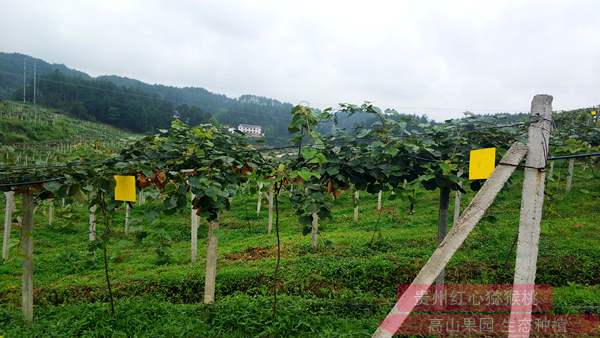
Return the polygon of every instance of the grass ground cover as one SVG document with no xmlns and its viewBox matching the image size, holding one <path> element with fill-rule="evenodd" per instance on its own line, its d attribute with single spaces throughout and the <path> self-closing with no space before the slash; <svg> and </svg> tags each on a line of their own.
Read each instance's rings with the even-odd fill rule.
<svg viewBox="0 0 600 338">
<path fill-rule="evenodd" d="M 404 199 L 384 200 L 384 210 L 376 212 L 376 195 L 361 194 L 359 222 L 352 221 L 352 204 L 349 193 L 334 201 L 333 219 L 321 220 L 319 252 L 311 253 L 309 236 L 302 236 L 302 229 L 285 194 L 280 197 L 280 216 L 282 259 L 278 285 L 278 315 L 273 319 L 271 309 L 276 240 L 274 234 L 266 234 L 267 209 L 256 215 L 256 196 L 240 196 L 234 200 L 232 209 L 223 214 L 220 221 L 216 304 L 209 306 L 202 304 L 206 224 L 201 224 L 198 263 L 190 263 L 189 212 L 162 217 L 157 225 L 144 224 L 144 211 L 152 209 L 152 202 L 133 208 L 129 236 L 123 233 L 124 209 L 111 215 L 114 232 L 109 251 L 112 283 L 117 300 L 115 319 L 109 315 L 100 253 L 94 255 L 88 251 L 86 206 L 80 205 L 57 209 L 53 226 L 47 225 L 45 204 L 37 207 L 34 230 L 34 254 L 35 320 L 32 328 L 27 328 L 20 319 L 20 262 L 18 254 L 19 228 L 12 229 L 11 258 L 0 266 L 0 336 L 231 336 L 369 336 L 393 304 L 397 287 L 410 282 L 436 247 L 438 194 L 422 190 L 417 193 L 418 202 L 414 214 L 408 214 L 408 204 Z M 553 308 L 556 313 L 600 313 L 600 233 L 598 217 L 600 210 L 600 171 L 578 165 L 572 193 L 564 193 L 564 180 L 548 180 L 536 282 L 553 286 Z M 518 226 L 521 186 L 521 176 L 516 174 L 446 268 L 446 283 L 510 284 L 513 278 L 514 246 Z M 463 209 L 474 194 L 469 192 L 463 199 Z M 103 218 L 98 217 L 98 232 L 102 231 Z"/>
</svg>

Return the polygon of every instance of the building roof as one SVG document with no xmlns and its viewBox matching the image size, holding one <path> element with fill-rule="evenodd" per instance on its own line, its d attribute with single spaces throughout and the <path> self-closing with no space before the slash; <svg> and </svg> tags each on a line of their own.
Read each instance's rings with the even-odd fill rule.
<svg viewBox="0 0 600 338">
<path fill-rule="evenodd" d="M 239 124 L 238 128 L 242 127 L 245 128 L 261 128 L 261 126 L 259 125 L 243 124 Z"/>
</svg>

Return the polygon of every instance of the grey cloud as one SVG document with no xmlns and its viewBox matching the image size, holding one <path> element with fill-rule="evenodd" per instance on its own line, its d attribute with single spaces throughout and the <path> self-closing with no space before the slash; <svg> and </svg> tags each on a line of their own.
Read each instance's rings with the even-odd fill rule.
<svg viewBox="0 0 600 338">
<path fill-rule="evenodd" d="M 253 93 L 296 103 L 302 101 L 321 106 L 366 100 L 401 111 L 423 113 L 437 119 L 459 116 L 462 111 L 527 110 L 531 96 L 542 91 L 554 95 L 557 110 L 600 103 L 600 46 L 598 17 L 600 2 L 595 0 L 401 1 L 293 1 L 289 0 L 233 1 L 225 0 L 185 1 L 84 1 L 44 0 L 40 1 L 3 1 L 0 13 L 0 50 L 21 52 L 68 65 L 93 74 L 119 74 L 150 82 L 186 86 L 200 86 L 232 96 Z"/>
</svg>

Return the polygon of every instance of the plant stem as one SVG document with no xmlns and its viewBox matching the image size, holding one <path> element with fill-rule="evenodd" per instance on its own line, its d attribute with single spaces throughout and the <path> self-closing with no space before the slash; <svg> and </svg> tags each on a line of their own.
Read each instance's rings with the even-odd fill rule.
<svg viewBox="0 0 600 338">
<path fill-rule="evenodd" d="M 114 302 L 111 287 L 109 273 L 108 269 L 108 265 L 107 250 L 106 245 L 103 245 L 104 266 L 105 277 L 107 285 L 107 288 L 109 296 L 111 311 L 112 316 L 114 317 L 115 315 Z"/>
<path fill-rule="evenodd" d="M 111 313 L 114 319 L 115 313 L 113 296 L 110 281 L 108 262 L 107 246 L 110 234 L 110 221 L 108 215 L 106 211 L 106 205 L 103 200 L 102 206 L 102 210 L 105 220 L 105 227 L 103 235 L 103 242 L 102 247 L 103 251 L 104 267 L 105 278 L 107 286 L 107 290 L 109 295 Z"/>
</svg>

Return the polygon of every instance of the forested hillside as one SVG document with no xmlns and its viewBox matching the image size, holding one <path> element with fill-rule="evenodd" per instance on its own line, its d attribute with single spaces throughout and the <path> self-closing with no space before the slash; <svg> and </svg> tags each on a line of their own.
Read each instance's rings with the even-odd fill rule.
<svg viewBox="0 0 600 338">
<path fill-rule="evenodd" d="M 191 125 L 212 120 L 225 124 L 236 125 L 240 123 L 260 124 L 265 131 L 267 142 L 280 144 L 287 142 L 287 126 L 292 105 L 263 97 L 251 95 L 244 95 L 236 99 L 210 92 L 204 88 L 190 87 L 180 88 L 161 85 L 152 85 L 140 81 L 117 76 L 102 76 L 95 78 L 62 65 L 53 64 L 21 54 L 0 53 L 0 99 L 23 100 L 23 69 L 25 63 L 26 89 L 25 99 L 33 102 L 33 65 L 35 60 L 37 74 L 36 97 L 37 102 L 51 107 L 60 109 L 75 116 L 107 123 L 117 127 L 139 132 L 150 132 L 167 127 L 175 115 Z"/>
</svg>

